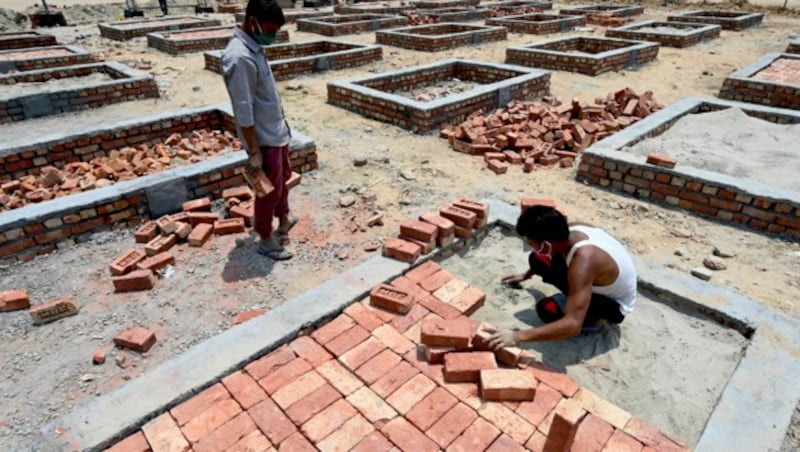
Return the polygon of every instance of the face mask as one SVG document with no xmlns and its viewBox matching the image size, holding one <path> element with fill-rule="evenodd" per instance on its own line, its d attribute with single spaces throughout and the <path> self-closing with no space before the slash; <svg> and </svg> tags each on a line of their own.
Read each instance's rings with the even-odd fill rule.
<svg viewBox="0 0 800 452">
<path fill-rule="evenodd" d="M 535 254 L 538 260 L 544 263 L 549 266 L 552 261 L 552 244 L 548 241 L 543 241 L 540 246 L 538 250 L 534 251 Z M 544 251 L 546 243 L 548 250 L 546 254 Z"/>
<path fill-rule="evenodd" d="M 259 24 L 256 21 L 255 26 L 258 32 L 253 34 L 253 38 L 259 45 L 263 46 L 267 46 L 272 44 L 276 38 L 276 32 L 264 33 Z"/>
</svg>

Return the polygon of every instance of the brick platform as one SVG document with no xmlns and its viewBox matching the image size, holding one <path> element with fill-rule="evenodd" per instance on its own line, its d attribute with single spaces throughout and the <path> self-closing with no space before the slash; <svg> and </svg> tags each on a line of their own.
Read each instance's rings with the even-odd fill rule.
<svg viewBox="0 0 800 452">
<path fill-rule="evenodd" d="M 222 26 L 220 27 L 215 27 L 196 29 L 174 32 L 157 32 L 147 34 L 147 40 L 148 46 L 173 55 L 210 50 L 222 49 L 226 47 L 232 35 L 234 27 L 230 26 Z M 287 30 L 279 30 L 277 33 L 275 43 L 279 44 L 284 43 L 289 41 L 289 34 Z"/>
<path fill-rule="evenodd" d="M 377 3 L 375 2 L 366 2 L 349 4 L 345 3 L 336 5 L 334 7 L 334 12 L 341 15 L 354 14 L 397 14 L 414 9 L 414 7 L 406 2 L 394 1 Z"/>
<path fill-rule="evenodd" d="M 505 40 L 507 33 L 504 27 L 481 26 L 452 23 L 443 23 L 434 25 L 423 25 L 376 32 L 376 43 L 390 45 L 415 50 L 431 52 L 439 51 L 467 45 L 476 45 L 481 43 Z"/>
<path fill-rule="evenodd" d="M 41 92 L 24 94 L 13 97 L 0 94 L 0 123 L 4 123 L 68 112 L 100 107 L 111 104 L 134 100 L 159 97 L 158 87 L 154 78 L 147 73 L 133 69 L 126 65 L 113 62 L 106 62 L 15 73 L 6 75 L 0 75 L 0 93 L 3 87 L 23 83 L 44 83 L 41 87 Z M 104 73 L 114 80 L 65 88 L 47 89 L 47 81 L 87 76 L 96 73 Z"/>
<path fill-rule="evenodd" d="M 23 72 L 62 66 L 68 66 L 92 63 L 97 62 L 97 57 L 93 54 L 80 47 L 64 45 L 41 47 L 0 51 L 0 74 L 15 71 Z"/>
<path fill-rule="evenodd" d="M 334 36 L 373 31 L 381 29 L 399 27 L 407 25 L 407 18 L 400 16 L 377 14 L 355 14 L 313 18 L 297 19 L 297 30 L 330 36 Z"/>
<path fill-rule="evenodd" d="M 800 54 L 800 40 L 792 40 L 788 45 L 786 51 L 786 53 L 791 53 Z"/>
<path fill-rule="evenodd" d="M 601 16 L 620 17 L 630 17 L 643 14 L 644 12 L 644 7 L 624 5 L 602 5 L 598 4 L 596 5 L 585 6 L 573 8 L 564 8 L 559 10 L 559 14 L 574 15 Z"/>
<path fill-rule="evenodd" d="M 176 31 L 185 29 L 214 27 L 222 25 L 220 20 L 216 19 L 209 19 L 201 17 L 187 16 L 173 16 L 168 18 L 137 19 L 124 21 L 98 24 L 101 36 L 114 40 L 123 41 L 146 35 L 150 33 L 164 31 Z"/>
<path fill-rule="evenodd" d="M 533 34 L 546 34 L 571 31 L 575 27 L 584 26 L 586 23 L 586 17 L 581 15 L 575 16 L 551 14 L 537 14 L 530 14 L 511 16 L 506 16 L 489 19 L 486 22 L 487 25 L 493 25 L 504 26 L 511 32 Z"/>
<path fill-rule="evenodd" d="M 220 197 L 223 189 L 244 184 L 241 172 L 247 160 L 244 151 L 226 153 L 204 161 L 125 181 L 36 204 L 32 204 L 0 214 L 0 256 L 4 262 L 27 261 L 39 254 L 48 254 L 68 240 L 79 240 L 80 235 L 98 230 L 121 226 L 133 226 L 145 220 L 180 210 L 184 201 L 205 196 Z M 173 133 L 186 133 L 196 130 L 226 130 L 236 134 L 229 103 L 156 114 L 138 119 L 103 124 L 77 133 L 45 135 L 35 142 L 17 142 L 11 137 L 0 153 L 0 180 L 15 179 L 38 172 L 44 166 L 63 167 L 67 162 L 86 161 L 108 154 L 115 149 L 163 141 Z M 312 139 L 294 130 L 290 150 L 290 159 L 295 172 L 306 172 L 318 168 L 316 147 Z"/>
<path fill-rule="evenodd" d="M 642 64 L 656 59 L 659 48 L 658 44 L 649 42 L 593 37 L 572 37 L 507 49 L 506 58 L 506 63 L 583 73 L 589 75 L 597 75 L 604 72 L 635 68 Z"/>
<path fill-rule="evenodd" d="M 271 69 L 276 80 L 285 80 L 290 79 L 300 74 L 320 72 L 364 65 L 382 59 L 382 46 L 329 40 L 309 41 L 264 47 L 264 52 L 267 56 Z M 221 51 L 213 51 L 204 53 L 205 61 L 205 68 L 214 72 L 221 73 Z"/>
<path fill-rule="evenodd" d="M 606 37 L 657 42 L 663 46 L 682 48 L 689 47 L 702 42 L 719 37 L 721 32 L 721 25 L 714 25 L 656 21 L 648 21 L 619 27 L 606 29 Z M 681 32 L 665 32 L 654 30 L 653 27 L 669 27 L 681 29 Z"/>
<path fill-rule="evenodd" d="M 323 8 L 305 8 L 297 9 L 287 8 L 283 9 L 285 19 L 287 24 L 296 22 L 297 19 L 319 17 L 332 16 L 334 13 L 334 8 L 328 7 Z M 245 12 L 235 13 L 235 19 L 237 23 L 241 23 L 244 20 Z"/>
<path fill-rule="evenodd" d="M 726 223 L 738 224 L 758 231 L 782 234 L 791 239 L 800 240 L 800 194 L 735 177 L 678 164 L 674 169 L 646 164 L 646 157 L 625 152 L 624 148 L 635 144 L 643 139 L 659 135 L 671 127 L 675 121 L 688 114 L 738 107 L 750 115 L 772 122 L 800 124 L 800 112 L 728 101 L 699 98 L 686 98 L 672 104 L 668 107 L 595 145 L 584 152 L 578 171 L 577 178 L 643 199 L 658 202 Z"/>
<path fill-rule="evenodd" d="M 800 54 L 780 53 L 771 53 L 763 56 L 751 65 L 736 71 L 725 79 L 718 96 L 723 99 L 747 102 L 782 108 L 800 110 Z"/>
<path fill-rule="evenodd" d="M 683 22 L 709 24 L 716 24 L 721 26 L 726 30 L 740 31 L 761 24 L 764 14 L 762 13 L 753 13 L 729 11 L 696 10 L 668 16 L 666 21 L 673 22 Z"/>
<path fill-rule="evenodd" d="M 0 33 L 0 50 L 5 50 L 46 46 L 53 46 L 57 44 L 55 36 L 34 30 L 29 31 L 13 31 Z"/>
<path fill-rule="evenodd" d="M 411 14 L 428 18 L 432 23 L 453 22 L 467 22 L 488 19 L 491 15 L 491 10 L 480 8 L 453 7 L 451 8 L 421 9 L 409 11 L 405 14 Z"/>
<path fill-rule="evenodd" d="M 550 83 L 550 72 L 507 65 L 465 60 L 445 60 L 429 64 L 351 81 L 334 81 L 328 83 L 328 102 L 370 118 L 393 124 L 418 133 L 424 133 L 436 130 L 444 123 L 457 123 L 476 110 L 481 109 L 488 111 L 504 105 L 513 99 L 533 99 L 548 94 Z M 420 88 L 454 78 L 463 81 L 481 83 L 477 87 L 445 98 L 428 101 L 417 101 L 393 92 Z"/>
</svg>

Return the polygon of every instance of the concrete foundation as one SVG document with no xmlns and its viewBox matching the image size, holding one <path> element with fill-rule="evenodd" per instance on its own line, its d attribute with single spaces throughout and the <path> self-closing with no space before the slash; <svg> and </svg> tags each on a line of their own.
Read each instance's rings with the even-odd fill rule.
<svg viewBox="0 0 800 452">
<path fill-rule="evenodd" d="M 689 47 L 708 40 L 718 38 L 723 28 L 719 25 L 711 25 L 675 22 L 647 21 L 614 28 L 607 29 L 605 34 L 607 37 L 646 41 L 657 42 L 663 46 L 681 48 Z M 681 30 L 674 32 L 665 32 L 659 31 L 653 27 L 671 27 Z"/>
<path fill-rule="evenodd" d="M 781 53 L 771 53 L 763 56 L 751 65 L 736 71 L 726 78 L 719 92 L 719 98 L 759 104 L 788 109 L 800 110 L 800 83 L 785 80 L 798 74 L 794 73 L 774 74 L 774 79 L 761 77 L 757 75 L 771 66 L 779 59 L 794 60 L 800 64 L 800 54 Z"/>
<path fill-rule="evenodd" d="M 390 30 L 376 32 L 376 43 L 390 45 L 415 50 L 433 52 L 469 45 L 475 45 L 487 42 L 506 40 L 506 28 L 497 26 L 482 26 L 453 23 L 442 23 L 434 25 L 424 25 L 409 27 L 397 28 Z"/>
<path fill-rule="evenodd" d="M 39 47 L 12 50 L 0 51 L 0 74 L 6 73 L 14 71 L 21 72 L 44 69 L 63 66 L 68 66 L 93 63 L 98 61 L 97 57 L 93 54 L 80 47 L 64 45 Z"/>
<path fill-rule="evenodd" d="M 407 25 L 408 21 L 406 17 L 380 14 L 354 14 L 314 18 L 297 19 L 297 30 L 329 36 L 335 36 L 374 31 L 382 29 L 399 27 Z"/>
<path fill-rule="evenodd" d="M 486 24 L 506 27 L 510 32 L 532 34 L 546 34 L 572 31 L 575 27 L 584 26 L 586 23 L 586 17 L 581 15 L 575 16 L 552 14 L 544 14 L 537 13 L 533 14 L 506 16 L 498 17 L 486 20 Z"/>
<path fill-rule="evenodd" d="M 147 46 L 174 55 L 185 53 L 199 52 L 209 50 L 222 49 L 226 47 L 232 35 L 234 27 L 228 26 L 216 27 L 193 29 L 175 32 L 157 32 L 147 34 Z M 289 34 L 287 30 L 282 29 L 277 32 L 275 44 L 285 43 L 289 41 Z"/>
<path fill-rule="evenodd" d="M 123 41 L 146 35 L 150 33 L 164 31 L 175 31 L 196 28 L 205 28 L 218 26 L 222 25 L 220 20 L 200 17 L 188 16 L 172 16 L 165 18 L 137 19 L 116 22 L 98 24 L 101 36 L 114 40 Z"/>
<path fill-rule="evenodd" d="M 28 31 L 18 31 L 4 32 L 0 33 L 0 50 L 5 50 L 27 48 L 33 47 L 52 46 L 57 44 L 55 36 L 34 30 Z"/>
<path fill-rule="evenodd" d="M 740 31 L 761 24 L 764 14 L 762 13 L 752 13 L 732 11 L 697 10 L 668 16 L 666 21 L 673 22 L 684 22 L 721 25 L 724 30 Z"/>
</svg>

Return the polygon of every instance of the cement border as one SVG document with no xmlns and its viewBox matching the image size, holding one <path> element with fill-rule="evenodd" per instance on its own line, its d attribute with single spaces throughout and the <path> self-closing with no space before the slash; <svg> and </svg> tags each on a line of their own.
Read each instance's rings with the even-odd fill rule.
<svg viewBox="0 0 800 452">
<path fill-rule="evenodd" d="M 780 108 L 786 108 L 800 111 L 800 86 L 787 83 L 753 78 L 756 74 L 765 69 L 779 59 L 787 59 L 800 60 L 800 54 L 784 53 L 766 53 L 751 64 L 732 73 L 725 79 L 718 95 L 722 99 L 760 104 Z"/>
<path fill-rule="evenodd" d="M 147 47 L 172 55 L 199 52 L 209 50 L 224 49 L 229 41 L 236 27 L 232 24 L 212 27 L 183 29 L 176 31 L 159 31 L 146 34 L 147 42 Z M 211 31 L 230 31 L 227 35 L 199 38 L 180 38 L 179 35 L 183 33 L 191 33 Z M 283 29 L 277 32 L 275 41 L 276 45 L 289 42 L 289 34 L 287 30 Z"/>
<path fill-rule="evenodd" d="M 722 27 L 714 24 L 704 24 L 685 22 L 671 22 L 651 20 L 606 29 L 605 36 L 625 39 L 651 41 L 657 42 L 663 46 L 683 48 L 698 44 L 719 37 Z M 654 26 L 669 26 L 675 28 L 686 28 L 691 30 L 680 33 L 665 33 L 641 31 L 640 29 Z"/>
<path fill-rule="evenodd" d="M 503 41 L 507 39 L 506 28 L 501 26 L 466 24 L 454 22 L 442 22 L 433 24 L 417 25 L 376 31 L 376 43 L 384 45 L 389 45 L 413 50 L 433 52 L 451 49 L 469 45 L 477 45 L 487 42 Z M 415 32 L 424 29 L 447 28 L 446 27 L 468 29 L 467 30 L 438 34 L 420 34 Z"/>
</svg>

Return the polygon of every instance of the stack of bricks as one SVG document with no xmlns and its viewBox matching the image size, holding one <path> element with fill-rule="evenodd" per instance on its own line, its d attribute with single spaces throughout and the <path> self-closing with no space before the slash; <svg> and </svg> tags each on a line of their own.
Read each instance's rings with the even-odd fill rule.
<svg viewBox="0 0 800 452">
<path fill-rule="evenodd" d="M 481 110 L 472 113 L 464 122 L 457 126 L 445 125 L 440 129 L 440 137 L 448 139 L 455 151 L 482 156 L 488 168 L 497 174 L 506 173 L 510 164 L 523 165 L 524 172 L 531 172 L 539 166 L 554 166 L 571 167 L 581 152 L 593 144 L 663 108 L 654 98 L 652 92 L 648 91 L 640 95 L 628 87 L 615 93 L 609 93 L 605 99 L 598 98 L 592 106 L 575 99 L 570 103 L 562 103 L 556 99 L 544 98 L 542 102 L 528 102 L 514 101 L 488 115 Z"/>
<path fill-rule="evenodd" d="M 72 296 L 64 296 L 49 300 L 47 302 L 31 305 L 30 299 L 28 293 L 23 290 L 7 290 L 5 291 L 0 291 L 0 313 L 28 309 L 34 324 L 39 325 L 52 322 L 65 317 L 77 315 L 80 307 L 76 299 Z"/>
<path fill-rule="evenodd" d="M 410 263 L 415 261 L 422 255 L 430 254 L 437 247 L 444 248 L 454 242 L 455 238 L 465 239 L 469 238 L 473 230 L 479 230 L 486 225 L 489 214 L 489 204 L 461 197 L 450 205 L 443 208 L 438 212 L 429 212 L 421 215 L 417 220 L 408 219 L 401 223 L 399 236 L 395 238 L 388 238 L 384 242 L 382 255 Z"/>
</svg>

